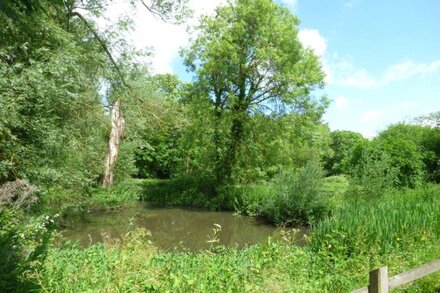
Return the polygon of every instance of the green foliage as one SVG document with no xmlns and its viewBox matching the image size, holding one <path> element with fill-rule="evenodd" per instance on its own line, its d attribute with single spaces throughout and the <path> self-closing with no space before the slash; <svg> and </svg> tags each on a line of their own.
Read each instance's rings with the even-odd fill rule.
<svg viewBox="0 0 440 293">
<path fill-rule="evenodd" d="M 185 108 L 182 102 L 184 95 L 184 84 L 180 82 L 176 76 L 171 74 L 148 76 L 141 70 L 132 72 L 132 87 L 123 100 L 124 114 L 127 122 L 124 132 L 124 139 L 121 146 L 116 168 L 116 180 L 125 180 L 128 175 L 139 178 L 161 178 L 166 179 L 176 175 L 180 156 L 183 151 L 180 147 L 180 139 L 188 124 Z"/>
<path fill-rule="evenodd" d="M 394 188 L 396 186 L 398 179 L 398 172 L 397 168 L 393 166 L 392 158 L 380 148 L 375 148 L 373 144 L 367 147 L 363 147 L 360 153 L 360 156 L 356 164 L 351 171 L 352 179 L 352 184 L 350 192 L 353 196 L 380 197 L 388 189 Z"/>
<path fill-rule="evenodd" d="M 211 115 L 211 143 L 213 147 L 211 160 L 214 164 L 213 172 L 219 185 L 238 180 L 234 177 L 241 153 L 245 153 L 249 144 L 247 140 L 252 128 L 251 113 L 268 114 L 318 112 L 327 105 L 325 101 L 315 101 L 309 96 L 312 90 L 323 85 L 323 74 L 317 57 L 309 50 L 302 48 L 297 36 L 298 31 L 296 27 L 299 22 L 289 11 L 270 0 L 251 1 L 247 0 L 237 0 L 217 9 L 215 16 L 202 18 L 197 30 L 197 36 L 183 53 L 188 69 L 195 73 L 197 98 L 206 100 L 203 105 L 210 107 L 206 113 Z M 247 161 L 245 167 L 252 168 Z"/>
<path fill-rule="evenodd" d="M 271 198 L 275 197 L 276 193 L 276 189 L 274 185 L 269 183 L 264 184 L 248 184 L 229 186 L 224 187 L 221 192 L 224 196 L 226 204 L 228 208 L 247 215 L 252 216 L 262 216 L 262 208 L 267 201 Z"/>
<path fill-rule="evenodd" d="M 440 113 L 436 112 L 424 117 L 419 117 L 416 122 L 417 122 L 416 127 L 418 127 L 422 133 L 419 137 L 420 139 L 419 143 L 423 156 L 423 160 L 425 165 L 426 175 L 426 179 L 431 182 L 440 183 L 440 170 L 439 166 L 440 162 L 440 118 Z"/>
<path fill-rule="evenodd" d="M 425 165 L 425 169 L 426 179 L 430 182 L 440 183 L 440 128 L 436 128 L 424 127 L 424 132 L 422 138 L 421 144 L 423 159 Z"/>
<path fill-rule="evenodd" d="M 94 192 L 90 198 L 87 203 L 88 207 L 93 210 L 112 209 L 118 209 L 133 205 L 136 201 L 140 199 L 141 195 L 141 183 L 136 180 L 133 179 L 120 182 L 109 188 L 104 189 L 102 188 L 98 189 Z"/>
<path fill-rule="evenodd" d="M 422 184 L 426 181 L 433 182 L 439 182 L 438 170 L 440 153 L 439 152 L 438 142 L 440 137 L 440 130 L 436 126 L 435 113 L 430 117 L 422 117 L 417 121 L 422 125 L 415 125 L 400 123 L 390 126 L 385 130 L 380 133 L 378 137 L 369 142 L 359 134 L 346 131 L 336 131 L 331 133 L 333 142 L 331 146 L 335 155 L 326 157 L 325 162 L 325 168 L 331 174 L 348 174 L 357 176 L 356 172 L 368 169 L 365 165 L 370 161 L 378 161 L 364 158 L 369 157 L 382 157 L 381 152 L 385 158 L 390 169 L 395 172 L 397 177 L 394 183 L 395 186 L 408 187 L 414 187 Z M 369 180 L 365 180 L 362 184 Z"/>
<path fill-rule="evenodd" d="M 234 171 L 234 177 L 238 182 L 245 183 L 252 183 L 270 180 L 284 168 L 290 166 L 296 168 L 304 167 L 310 161 L 317 162 L 321 161 L 324 156 L 328 155 L 331 151 L 329 147 L 330 140 L 328 128 L 320 122 L 320 115 L 313 112 L 302 114 L 290 114 L 269 116 L 258 114 L 251 117 L 249 121 L 250 129 L 250 134 L 245 140 L 245 147 L 240 150 L 237 165 Z"/>
<path fill-rule="evenodd" d="M 344 175 L 340 175 L 338 176 L 330 176 L 323 179 L 323 192 L 329 195 L 330 196 L 341 196 L 345 194 L 349 187 L 349 179 Z"/>
<path fill-rule="evenodd" d="M 194 177 L 182 177 L 180 178 L 165 180 L 147 180 L 143 181 L 142 200 L 145 200 L 153 204 L 163 206 L 176 206 L 201 207 L 215 210 L 218 209 L 224 208 L 222 198 L 216 196 L 216 191 L 213 179 L 202 177 L 198 178 Z"/>
<path fill-rule="evenodd" d="M 18 3 L 12 8 L 17 15 L 11 18 L 0 12 L 0 37 L 3 41 L 0 45 L 0 125 L 0 182 L 24 177 L 44 188 L 55 185 L 80 190 L 95 183 L 101 171 L 101 162 L 105 145 L 102 136 L 106 122 L 98 93 L 99 76 L 96 69 L 103 66 L 103 58 L 85 31 L 75 25 L 77 21 L 73 20 L 69 29 L 65 26 L 69 16 L 64 5 L 60 2 L 35 1 L 37 9 L 31 13 L 26 13 Z"/>
<path fill-rule="evenodd" d="M 54 223 L 53 219 L 47 216 L 29 217 L 25 216 L 23 212 L 19 210 L 5 209 L 0 212 L 0 288 L 1 292 L 24 291 L 32 289 L 35 286 L 25 278 L 24 274 L 29 270 L 38 268 L 43 262 L 45 257 Z"/>
<path fill-rule="evenodd" d="M 416 245 L 432 241 L 437 242 L 440 238 L 440 204 L 439 187 L 434 185 L 414 190 L 391 190 L 384 194 L 380 198 L 356 199 L 349 200 L 336 211 L 333 216 L 315 224 L 313 230 L 312 246 L 315 251 L 323 249 L 334 255 L 348 257 L 365 254 L 377 254 L 381 255 L 388 254 L 401 250 L 407 250 Z"/>
<path fill-rule="evenodd" d="M 300 247 L 290 244 L 288 236 L 269 240 L 265 243 L 242 249 L 217 249 L 215 253 L 210 251 L 197 253 L 179 253 L 159 252 L 149 240 L 147 231 L 139 230 L 130 233 L 121 241 L 95 245 L 85 249 L 68 246 L 51 249 L 43 267 L 35 269 L 28 275 L 29 279 L 46 289 L 56 291 L 130 291 L 141 292 L 147 291 L 158 292 L 304 292 L 345 292 L 365 286 L 368 282 L 368 271 L 382 265 L 389 265 L 391 275 L 396 274 L 440 257 L 439 243 L 432 243 L 428 241 L 423 244 L 415 243 L 402 252 L 396 251 L 378 257 L 374 252 L 369 255 L 353 255 L 349 258 L 332 253 L 332 249 L 320 248 L 319 253 L 307 247 Z M 439 285 L 438 274 L 417 282 L 411 286 L 403 288 L 412 292 L 432 292 Z"/>
<path fill-rule="evenodd" d="M 388 154 L 390 158 L 392 167 L 397 168 L 397 183 L 399 186 L 410 187 L 414 187 L 423 183 L 425 178 L 425 166 L 423 160 L 424 157 L 422 143 L 423 132 L 425 131 L 424 127 L 404 124 L 397 124 L 389 127 L 384 131 L 380 133 L 377 139 L 377 142 L 382 151 Z"/>
<path fill-rule="evenodd" d="M 334 131 L 330 133 L 330 136 L 332 141 L 330 145 L 331 149 L 333 150 L 333 154 L 325 158 L 325 168 L 331 175 L 342 174 L 350 174 L 352 166 L 350 162 L 356 148 L 368 144 L 368 140 L 359 133 L 354 132 L 350 131 L 342 131 Z"/>
<path fill-rule="evenodd" d="M 320 219 L 329 213 L 331 209 L 330 198 L 322 192 L 322 186 L 323 172 L 318 165 L 311 163 L 296 172 L 288 171 L 282 172 L 275 180 L 276 192 L 273 197 L 268 197 L 264 200 L 260 209 L 260 213 L 275 223 L 284 222 L 288 222 L 296 224 L 303 223 L 310 223 Z"/>
</svg>

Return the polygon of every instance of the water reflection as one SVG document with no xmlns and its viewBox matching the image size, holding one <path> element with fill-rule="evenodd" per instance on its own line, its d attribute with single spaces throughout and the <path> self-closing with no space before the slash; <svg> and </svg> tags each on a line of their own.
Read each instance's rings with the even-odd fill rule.
<svg viewBox="0 0 440 293">
<path fill-rule="evenodd" d="M 152 232 L 151 240 L 160 248 L 166 250 L 182 249 L 197 250 L 209 248 L 208 235 L 212 235 L 214 224 L 218 224 L 222 227 L 219 236 L 219 244 L 229 246 L 236 246 L 241 247 L 266 241 L 268 237 L 276 232 L 277 228 L 252 218 L 233 214 L 229 212 L 212 212 L 199 210 L 152 208 L 141 205 L 120 211 L 101 212 L 88 214 L 70 220 L 69 228 L 61 232 L 64 238 L 79 243 L 83 248 L 97 242 L 102 242 L 104 237 L 114 238 L 119 237 L 140 226 Z"/>
</svg>

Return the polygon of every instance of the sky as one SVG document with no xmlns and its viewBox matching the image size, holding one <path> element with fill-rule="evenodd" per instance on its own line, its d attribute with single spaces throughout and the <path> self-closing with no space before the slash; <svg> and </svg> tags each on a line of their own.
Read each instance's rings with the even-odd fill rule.
<svg viewBox="0 0 440 293">
<path fill-rule="evenodd" d="M 383 0 L 379 1 L 363 0 L 276 0 L 280 4 L 288 8 L 301 20 L 298 37 L 304 46 L 313 50 L 319 57 L 326 75 L 326 85 L 323 90 L 313 94 L 318 97 L 324 95 L 332 101 L 323 119 L 332 130 L 349 130 L 359 132 L 370 139 L 393 123 L 409 122 L 416 117 L 440 110 L 440 0 L 410 0 Z M 135 31 L 128 36 L 138 49 L 150 48 L 155 52 L 151 62 L 154 73 L 174 73 L 184 80 L 190 79 L 179 56 L 179 49 L 186 46 L 190 37 L 186 27 L 196 24 L 199 16 L 203 14 L 212 14 L 217 6 L 225 3 L 225 0 L 189 0 L 189 5 L 195 11 L 194 16 L 184 25 L 176 25 L 165 23 L 147 13 L 143 8 L 134 13 L 130 12 L 135 21 Z M 123 12 L 127 1 L 117 1 L 109 11 L 110 19 Z"/>
</svg>

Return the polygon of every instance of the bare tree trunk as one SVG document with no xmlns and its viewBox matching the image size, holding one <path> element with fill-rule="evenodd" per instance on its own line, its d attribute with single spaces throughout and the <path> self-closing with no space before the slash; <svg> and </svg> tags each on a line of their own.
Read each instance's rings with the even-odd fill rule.
<svg viewBox="0 0 440 293">
<path fill-rule="evenodd" d="M 110 187 L 113 183 L 114 173 L 114 169 L 118 155 L 120 142 L 123 136 L 125 121 L 123 114 L 120 107 L 120 102 L 118 99 L 114 104 L 112 108 L 111 115 L 111 131 L 109 141 L 109 147 L 107 155 L 105 159 L 104 165 L 105 169 L 103 181 L 103 187 L 105 188 Z"/>
</svg>

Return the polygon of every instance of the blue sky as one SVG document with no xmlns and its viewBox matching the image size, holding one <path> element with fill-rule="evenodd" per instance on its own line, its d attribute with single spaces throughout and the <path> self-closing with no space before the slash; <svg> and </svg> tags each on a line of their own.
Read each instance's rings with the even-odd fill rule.
<svg viewBox="0 0 440 293">
<path fill-rule="evenodd" d="M 310 0 L 291 1 L 291 7 L 301 20 L 300 30 L 315 32 L 315 36 L 309 37 L 309 43 L 322 51 L 321 60 L 328 75 L 327 84 L 324 91 L 333 102 L 325 117 L 331 129 L 345 129 L 360 132 L 370 138 L 391 124 L 401 121 L 408 121 L 417 116 L 440 110 L 440 1 L 394 1 L 340 0 L 336 1 Z"/>
<path fill-rule="evenodd" d="M 341 129 L 357 131 L 368 137 L 372 137 L 392 123 L 411 120 L 415 117 L 440 110 L 440 0 L 422 0 L 418 1 L 398 0 L 276 0 L 287 7 L 301 19 L 299 37 L 304 46 L 311 48 L 320 58 L 327 76 L 325 89 L 316 95 L 324 94 L 333 101 L 324 118 L 332 130 Z M 189 0 L 189 5 L 195 12 L 194 18 L 189 20 L 187 24 L 179 26 L 164 23 L 150 15 L 141 8 L 135 14 L 128 12 L 135 20 L 135 30 L 129 37 L 137 48 L 151 47 L 155 53 L 151 60 L 153 72 L 158 73 L 172 72 L 184 79 L 189 80 L 178 53 L 180 48 L 188 44 L 189 35 L 186 30 L 187 25 L 195 25 L 200 14 L 212 14 L 217 5 L 224 4 L 227 0 Z M 128 5 L 122 1 L 112 7 L 108 15 L 112 19 L 123 11 Z"/>
</svg>

